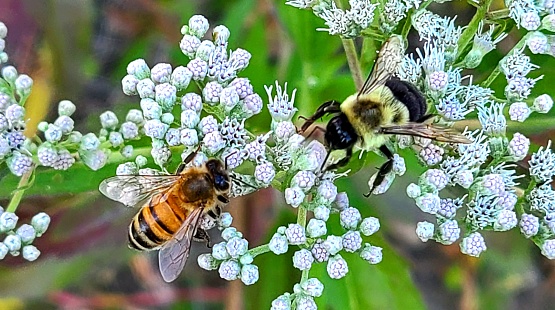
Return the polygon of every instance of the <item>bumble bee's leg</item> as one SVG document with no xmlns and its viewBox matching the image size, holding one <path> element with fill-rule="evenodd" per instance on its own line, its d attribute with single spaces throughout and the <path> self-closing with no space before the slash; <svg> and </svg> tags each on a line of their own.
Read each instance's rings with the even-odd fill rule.
<svg viewBox="0 0 555 310">
<path fill-rule="evenodd" d="M 315 121 L 320 118 L 321 118 L 327 114 L 340 112 L 340 102 L 333 100 L 332 100 L 322 104 L 311 117 L 307 118 L 301 128 L 300 132 L 302 133 L 306 131 L 311 125 Z"/>
<path fill-rule="evenodd" d="M 393 167 L 393 154 L 386 145 L 382 145 L 379 149 L 388 159 L 379 169 L 378 173 L 370 189 L 369 193 L 364 195 L 365 197 L 369 197 L 377 186 L 378 186 L 383 182 L 386 175 L 391 172 L 391 171 Z"/>
<path fill-rule="evenodd" d="M 350 160 L 352 156 L 352 147 L 346 149 L 346 153 L 344 158 L 343 158 L 337 162 L 328 166 L 326 169 L 326 171 L 331 170 L 333 170 L 344 166 L 347 165 Z M 328 157 L 327 155 L 326 159 L 326 161 Z M 325 160 L 323 164 L 324 166 L 325 162 Z"/>
<path fill-rule="evenodd" d="M 196 231 L 194 237 L 193 235 L 193 240 L 197 242 L 204 242 L 208 248 L 211 248 L 210 237 L 208 233 L 203 229 L 199 227 Z"/>
<path fill-rule="evenodd" d="M 416 121 L 418 123 L 423 123 L 428 120 L 436 116 L 436 114 L 429 114 L 425 115 Z"/>
</svg>

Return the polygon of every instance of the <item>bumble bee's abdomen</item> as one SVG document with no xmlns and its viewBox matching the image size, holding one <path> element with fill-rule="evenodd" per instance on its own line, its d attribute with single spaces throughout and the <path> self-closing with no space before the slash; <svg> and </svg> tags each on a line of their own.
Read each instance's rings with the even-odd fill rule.
<svg viewBox="0 0 555 310">
<path fill-rule="evenodd" d="M 134 218 L 129 227 L 129 246 L 134 249 L 142 251 L 155 249 L 166 243 L 179 229 L 187 216 L 186 211 L 183 207 L 177 196 L 172 195 L 168 195 L 165 200 L 155 203 L 155 198 L 146 206 L 141 209 Z"/>
<path fill-rule="evenodd" d="M 409 113 L 409 119 L 411 122 L 415 122 L 422 118 L 426 114 L 427 108 L 426 100 L 419 90 L 412 84 L 408 82 L 404 81 L 398 79 L 393 77 L 387 81 L 385 85 L 389 88 L 396 99 L 405 105 Z"/>
</svg>

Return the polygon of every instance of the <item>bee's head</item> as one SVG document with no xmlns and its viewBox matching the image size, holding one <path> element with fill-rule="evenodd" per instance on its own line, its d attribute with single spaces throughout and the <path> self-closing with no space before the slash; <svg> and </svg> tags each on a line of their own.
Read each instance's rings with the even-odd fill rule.
<svg viewBox="0 0 555 310">
<path fill-rule="evenodd" d="M 229 175 L 223 164 L 220 160 L 214 159 L 209 159 L 205 164 L 208 171 L 212 177 L 214 181 L 214 185 L 217 190 L 224 191 L 228 190 L 230 186 L 229 181 Z"/>
</svg>

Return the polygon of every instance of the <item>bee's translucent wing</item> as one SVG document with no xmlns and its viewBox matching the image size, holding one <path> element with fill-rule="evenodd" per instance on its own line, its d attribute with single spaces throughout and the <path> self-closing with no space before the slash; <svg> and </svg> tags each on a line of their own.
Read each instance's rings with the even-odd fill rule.
<svg viewBox="0 0 555 310">
<path fill-rule="evenodd" d="M 380 85 L 384 85 L 389 78 L 396 72 L 403 59 L 405 49 L 402 37 L 397 35 L 392 35 L 384 44 L 380 50 L 372 70 L 358 94 L 358 95 L 370 93 Z"/>
<path fill-rule="evenodd" d="M 194 234 L 201 221 L 203 208 L 195 208 L 188 216 L 178 231 L 174 235 L 159 251 L 159 268 L 163 279 L 167 282 L 172 282 L 177 278 L 183 269 L 188 258 L 189 257 L 190 249 Z"/>
<path fill-rule="evenodd" d="M 138 205 L 146 199 L 170 188 L 181 177 L 178 175 L 123 175 L 111 177 L 102 181 L 99 187 L 100 192 L 110 199 L 117 201 L 128 207 L 133 207 Z"/>
<path fill-rule="evenodd" d="M 393 125 L 379 128 L 378 132 L 384 134 L 391 134 L 406 135 L 422 137 L 431 139 L 442 142 L 446 142 L 468 144 L 473 142 L 469 138 L 458 132 L 450 128 L 442 127 L 430 124 L 418 123 L 408 123 L 401 125 Z"/>
</svg>

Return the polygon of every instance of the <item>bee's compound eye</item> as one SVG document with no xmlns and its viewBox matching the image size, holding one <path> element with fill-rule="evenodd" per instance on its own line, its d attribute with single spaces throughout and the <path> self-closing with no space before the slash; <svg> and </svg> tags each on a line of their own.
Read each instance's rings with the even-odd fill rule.
<svg viewBox="0 0 555 310">
<path fill-rule="evenodd" d="M 225 190 L 229 189 L 229 181 L 228 177 L 222 174 L 216 174 L 214 175 L 214 179 L 215 187 L 219 190 Z"/>
</svg>

